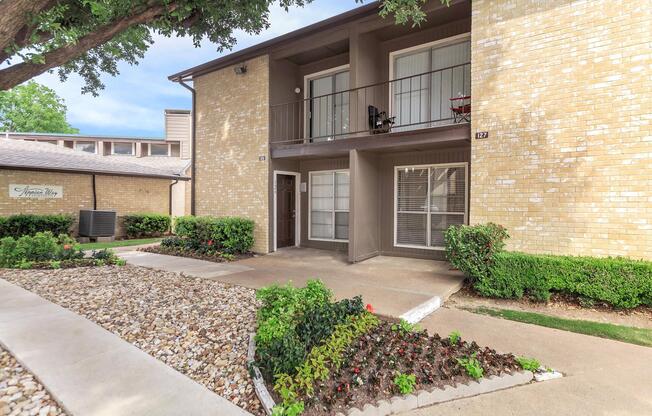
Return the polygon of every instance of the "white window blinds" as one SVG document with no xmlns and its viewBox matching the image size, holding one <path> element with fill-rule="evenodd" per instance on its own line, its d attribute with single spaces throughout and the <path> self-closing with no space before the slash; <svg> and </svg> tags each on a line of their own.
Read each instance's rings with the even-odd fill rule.
<svg viewBox="0 0 652 416">
<path fill-rule="evenodd" d="M 450 225 L 464 224 L 466 219 L 466 165 L 446 166 L 430 166 L 406 167 L 396 168 L 396 205 L 395 244 L 399 246 L 434 247 L 439 248 L 444 246 L 443 234 Z"/>
<path fill-rule="evenodd" d="M 310 172 L 310 238 L 324 240 L 348 240 L 349 193 L 349 173 L 345 171 L 330 171 L 326 172 Z"/>
</svg>

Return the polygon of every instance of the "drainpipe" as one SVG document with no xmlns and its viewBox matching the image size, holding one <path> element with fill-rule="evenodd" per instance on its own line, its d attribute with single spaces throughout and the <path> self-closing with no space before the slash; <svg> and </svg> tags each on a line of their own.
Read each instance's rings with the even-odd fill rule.
<svg viewBox="0 0 652 416">
<path fill-rule="evenodd" d="M 172 192 L 173 186 L 177 184 L 179 181 L 179 179 L 175 179 L 175 181 L 170 184 L 169 187 L 169 215 L 172 216 L 172 203 L 173 199 L 172 196 Z"/>
<path fill-rule="evenodd" d="M 93 210 L 97 210 L 97 202 L 96 183 L 96 176 L 94 173 L 92 176 L 92 186 L 93 206 Z"/>
<path fill-rule="evenodd" d="M 191 215 L 195 215 L 195 205 L 196 185 L 195 187 L 196 179 L 196 168 L 195 164 L 196 156 L 196 90 L 192 87 L 185 83 L 181 77 L 176 80 L 182 86 L 191 92 L 192 96 L 192 110 L 191 149 Z"/>
</svg>

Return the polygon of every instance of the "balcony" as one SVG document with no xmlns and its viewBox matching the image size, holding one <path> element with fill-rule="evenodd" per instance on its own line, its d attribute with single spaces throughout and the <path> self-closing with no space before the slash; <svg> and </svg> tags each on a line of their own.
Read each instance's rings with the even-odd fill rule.
<svg viewBox="0 0 652 416">
<path fill-rule="evenodd" d="M 303 145 L 379 135 L 390 135 L 396 133 L 408 134 L 423 129 L 469 123 L 471 115 L 471 92 L 470 62 L 436 70 L 369 85 L 316 96 L 297 101 L 270 106 L 270 144 L 278 146 Z"/>
</svg>

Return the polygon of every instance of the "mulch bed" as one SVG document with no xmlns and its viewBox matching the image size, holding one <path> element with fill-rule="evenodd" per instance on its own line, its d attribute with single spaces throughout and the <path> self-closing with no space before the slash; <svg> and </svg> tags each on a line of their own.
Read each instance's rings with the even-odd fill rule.
<svg viewBox="0 0 652 416">
<path fill-rule="evenodd" d="M 344 365 L 337 371 L 333 373 L 328 381 L 315 386 L 315 397 L 306 400 L 306 414 L 315 415 L 331 415 L 355 407 L 361 408 L 366 404 L 400 395 L 393 383 L 396 373 L 412 374 L 416 376 L 415 391 L 452 386 L 462 383 L 467 383 L 473 380 L 457 362 L 457 358 L 469 357 L 475 354 L 484 371 L 484 377 L 515 373 L 521 369 L 512 354 L 500 354 L 487 347 L 482 348 L 474 342 L 461 341 L 457 344 L 452 344 L 447 337 L 443 339 L 437 334 L 430 336 L 425 332 L 404 332 L 392 330 L 392 323 L 383 322 L 378 327 L 362 337 L 348 349 Z"/>
<path fill-rule="evenodd" d="M 219 252 L 211 253 L 202 253 L 190 250 L 174 247 L 164 247 L 159 245 L 159 246 L 144 247 L 138 250 L 158 254 L 160 254 L 191 258 L 202 260 L 210 261 L 218 263 L 241 260 L 253 257 L 253 253 L 235 254 L 233 260 L 222 257 Z"/>
</svg>

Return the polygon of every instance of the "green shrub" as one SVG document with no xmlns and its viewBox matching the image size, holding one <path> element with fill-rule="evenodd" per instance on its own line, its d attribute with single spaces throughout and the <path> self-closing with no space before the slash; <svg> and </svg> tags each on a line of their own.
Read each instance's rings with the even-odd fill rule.
<svg viewBox="0 0 652 416">
<path fill-rule="evenodd" d="M 74 221 L 74 216 L 66 214 L 44 215 L 20 214 L 7 217 L 0 217 L 0 237 L 9 237 L 18 238 L 24 235 L 34 236 L 36 233 L 49 231 L 54 235 L 64 234 L 69 235 Z"/>
<path fill-rule="evenodd" d="M 127 215 L 122 218 L 127 235 L 130 238 L 153 237 L 161 236 L 170 230 L 171 220 L 170 216 L 168 215 L 153 213 L 143 213 L 141 214 L 137 214 Z"/>
<path fill-rule="evenodd" d="M 416 384 L 416 376 L 413 374 L 407 374 L 399 373 L 394 378 L 393 382 L 400 394 L 405 395 L 409 394 L 413 392 Z"/>
<path fill-rule="evenodd" d="M 480 276 L 474 286 L 477 291 L 486 296 L 506 298 L 520 298 L 525 295 L 541 300 L 547 300 L 553 291 L 571 294 L 607 303 L 620 308 L 631 308 L 643 305 L 652 306 L 652 262 L 640 261 L 621 258 L 601 258 L 545 255 L 536 255 L 514 252 L 503 252 L 495 255 L 491 272 L 486 276 Z"/>
<path fill-rule="evenodd" d="M 453 266 L 461 271 L 469 278 L 473 281 L 482 276 L 487 276 L 493 261 L 493 257 L 504 248 L 505 240 L 509 237 L 505 228 L 497 224 L 490 223 L 470 226 L 463 225 L 461 226 L 452 226 L 447 229 L 445 233 L 446 253 L 448 259 Z"/>
<path fill-rule="evenodd" d="M 192 244 L 199 246 L 205 245 L 209 242 L 214 245 L 216 250 L 221 250 L 227 253 L 242 253 L 250 251 L 254 243 L 253 230 L 254 232 L 254 222 L 245 218 L 233 217 L 207 217 L 186 216 L 176 218 L 174 228 L 174 233 L 178 236 L 190 240 Z"/>
<path fill-rule="evenodd" d="M 324 339 L 330 336 L 336 326 L 346 321 L 347 318 L 352 315 L 359 315 L 365 311 L 364 305 L 361 297 L 357 296 L 352 299 L 347 299 L 334 303 L 319 304 L 312 307 L 305 311 L 301 320 L 295 329 L 299 340 L 305 345 L 305 349 L 309 350 Z"/>
</svg>

